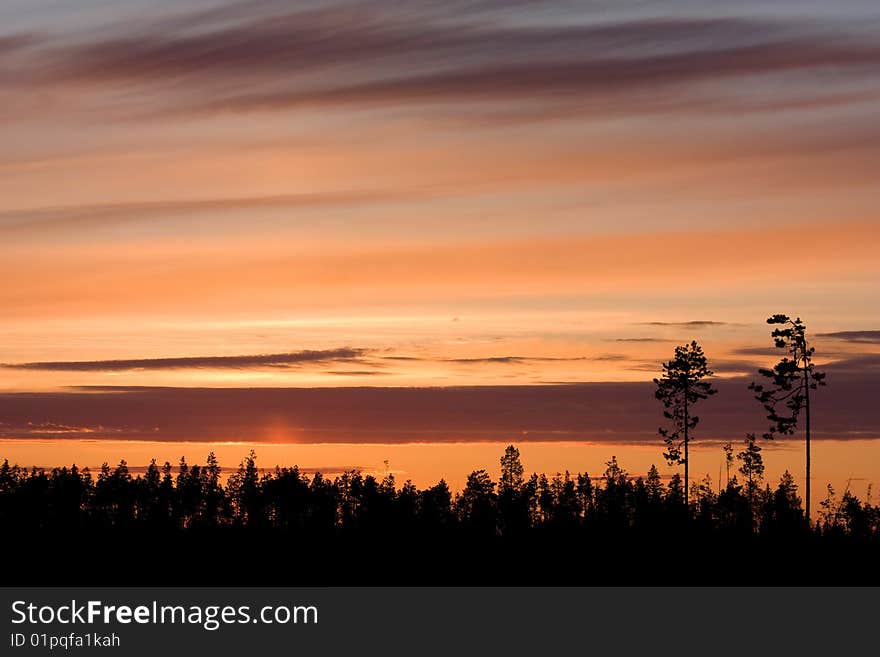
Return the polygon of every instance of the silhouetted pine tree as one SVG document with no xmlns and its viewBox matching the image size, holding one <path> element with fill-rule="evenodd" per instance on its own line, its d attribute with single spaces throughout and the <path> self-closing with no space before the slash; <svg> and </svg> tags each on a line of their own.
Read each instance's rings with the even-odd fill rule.
<svg viewBox="0 0 880 657">
<path fill-rule="evenodd" d="M 658 432 L 663 438 L 667 448 L 664 456 L 670 465 L 679 464 L 684 465 L 684 504 L 687 512 L 689 479 L 689 444 L 692 432 L 698 426 L 699 418 L 693 411 L 693 407 L 696 403 L 718 392 L 704 379 L 714 374 L 709 368 L 703 350 L 695 340 L 688 345 L 676 347 L 674 358 L 663 364 L 663 373 L 659 379 L 653 379 L 656 386 L 655 397 L 664 405 L 664 417 L 671 421 L 671 428 L 659 427 Z"/>
<path fill-rule="evenodd" d="M 800 318 L 793 320 L 785 314 L 776 314 L 767 319 L 767 324 L 780 326 L 770 333 L 776 347 L 787 354 L 771 369 L 760 369 L 759 373 L 770 381 L 766 385 L 753 383 L 749 386 L 756 394 L 756 398 L 764 407 L 772 424 L 764 437 L 771 440 L 775 433 L 791 435 L 797 429 L 800 413 L 804 411 L 805 449 L 806 465 L 805 484 L 806 520 L 811 522 L 811 405 L 810 392 L 825 384 L 825 374 L 816 370 L 813 361 L 815 350 L 807 341 L 805 325 Z"/>
</svg>

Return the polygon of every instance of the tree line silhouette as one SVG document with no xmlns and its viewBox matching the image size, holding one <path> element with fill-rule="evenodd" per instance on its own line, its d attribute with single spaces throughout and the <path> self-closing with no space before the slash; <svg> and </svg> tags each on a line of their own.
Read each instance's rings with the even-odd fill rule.
<svg viewBox="0 0 880 657">
<path fill-rule="evenodd" d="M 211 454 L 204 465 L 151 463 L 143 475 L 133 476 L 124 461 L 93 474 L 86 468 L 24 469 L 4 461 L 0 468 L 0 527 L 4 527 L 4 548 L 12 562 L 31 568 L 9 574 L 13 582 L 25 572 L 39 581 L 64 582 L 74 576 L 63 564 L 90 564 L 97 581 L 117 582 L 109 573 L 138 567 L 166 577 L 182 564 L 211 564 L 210 572 L 248 562 L 248 573 L 262 573 L 265 582 L 330 583 L 385 583 L 383 572 L 393 583 L 510 583 L 496 564 L 505 563 L 529 583 L 607 582 L 610 571 L 597 574 L 585 567 L 596 559 L 624 573 L 616 582 L 698 582 L 699 567 L 727 562 L 748 566 L 757 582 L 777 581 L 786 571 L 778 569 L 779 560 L 815 568 L 830 582 L 880 581 L 880 506 L 859 499 L 848 490 L 837 496 L 830 488 L 814 527 L 807 525 L 796 482 L 787 470 L 775 485 L 763 482 L 763 466 L 756 460 L 753 446 L 740 452 L 737 471 L 720 491 L 708 476 L 691 484 L 690 505 L 686 505 L 683 478 L 677 473 L 664 480 L 654 466 L 645 476 L 630 476 L 613 456 L 596 478 L 585 473 L 525 476 L 516 446 L 505 449 L 497 482 L 484 469 L 471 472 L 461 490 L 454 494 L 444 480 L 420 490 L 410 480 L 399 486 L 392 473 L 380 477 L 351 470 L 332 478 L 291 467 L 260 471 L 253 451 L 223 482 L 218 461 Z M 662 569 L 691 553 L 691 568 L 673 576 Z M 208 572 L 188 571 L 184 583 L 204 583 Z M 315 569 L 305 577 L 291 567 L 304 559 Z M 359 558 L 366 570 L 357 569 L 348 559 Z M 787 582 L 804 581 L 791 569 Z M 844 570 L 827 570 L 831 562 Z M 864 567 L 845 576 L 858 563 Z M 733 573 L 723 570 L 722 581 Z"/>
<path fill-rule="evenodd" d="M 231 473 L 224 473 L 213 452 L 203 464 L 151 462 L 143 474 L 133 475 L 124 461 L 92 473 L 88 468 L 25 469 L 5 461 L 0 466 L 0 522 L 8 555 L 31 569 L 13 572 L 12 579 L 30 572 L 51 583 L 70 581 L 69 564 L 88 564 L 97 580 L 115 583 L 110 573 L 136 566 L 148 583 L 189 563 L 184 583 L 209 583 L 221 569 L 227 581 L 251 583 L 258 572 L 266 583 L 612 583 L 740 582 L 744 576 L 760 582 L 880 582 L 880 506 L 845 489 L 839 496 L 829 485 L 815 522 L 810 522 L 793 476 L 786 470 L 778 482 L 768 482 L 756 433 L 748 433 L 738 454 L 731 442 L 723 446 L 726 475 L 723 485 L 706 477 L 690 482 L 689 445 L 699 421 L 693 406 L 716 393 L 707 379 L 712 373 L 698 343 L 678 347 L 655 384 L 669 427 L 660 429 L 667 461 L 685 468 L 665 480 L 654 465 L 646 474 L 630 475 L 613 455 L 601 473 L 530 474 L 527 478 L 517 447 L 509 445 L 501 457 L 498 481 L 482 468 L 469 474 L 461 491 L 453 492 L 444 480 L 420 490 L 410 480 L 399 484 L 392 473 L 377 475 L 350 470 L 332 478 L 293 467 L 258 468 L 253 450 Z M 771 383 L 751 386 L 773 425 L 763 438 L 796 430 L 800 411 L 809 407 L 809 392 L 825 382 L 813 368 L 802 322 L 777 314 L 768 321 L 784 327 L 773 331 L 774 342 L 788 353 L 773 370 L 761 370 Z M 230 563 L 247 568 L 230 572 Z M 306 574 L 296 564 L 309 563 Z"/>
<path fill-rule="evenodd" d="M 691 506 L 686 506 L 684 481 L 677 472 L 665 481 L 654 465 L 645 476 L 630 476 L 613 456 L 598 478 L 585 473 L 533 474 L 526 479 L 517 447 L 509 445 L 502 456 L 500 477 L 496 483 L 483 468 L 470 473 L 462 490 L 454 494 L 442 478 L 437 484 L 420 490 L 410 480 L 398 485 L 392 473 L 380 477 L 351 470 L 329 479 L 318 472 L 310 476 L 295 466 L 260 471 L 253 451 L 222 483 L 221 469 L 212 452 L 204 465 L 188 465 L 183 458 L 176 467 L 151 463 L 143 475 L 132 476 L 124 460 L 112 469 L 105 463 L 95 475 L 87 468 L 25 469 L 5 461 L 0 466 L 0 524 L 22 530 L 105 530 L 109 529 L 190 530 L 227 527 L 294 531 L 305 534 L 336 534 L 418 530 L 438 533 L 455 532 L 486 536 L 516 536 L 536 531 L 637 534 L 687 526 L 691 532 L 725 535 L 778 534 L 847 535 L 863 540 L 880 539 L 880 506 L 859 499 L 848 489 L 838 496 L 830 485 L 815 527 L 808 527 L 795 479 L 787 470 L 773 487 L 764 480 L 759 448 L 751 435 L 744 450 L 736 455 L 740 467 L 720 490 L 708 475 L 691 485 Z"/>
</svg>

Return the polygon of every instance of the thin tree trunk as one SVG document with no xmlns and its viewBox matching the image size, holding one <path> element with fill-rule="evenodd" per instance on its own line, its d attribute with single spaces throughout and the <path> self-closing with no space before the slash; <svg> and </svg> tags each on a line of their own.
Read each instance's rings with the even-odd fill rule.
<svg viewBox="0 0 880 657">
<path fill-rule="evenodd" d="M 811 527 L 811 463 L 810 446 L 811 432 L 810 409 L 809 382 L 806 359 L 805 361 L 804 372 L 805 411 L 806 475 L 805 493 L 806 497 L 805 505 L 807 525 Z"/>
<path fill-rule="evenodd" d="M 754 523 L 753 502 L 753 494 L 754 490 L 753 479 L 753 465 L 751 461 L 749 463 L 748 495 L 749 503 L 749 513 L 752 519 Z"/>
<path fill-rule="evenodd" d="M 685 455 L 684 462 L 685 484 L 685 510 L 687 515 L 689 516 L 689 456 L 688 449 L 689 445 L 688 424 L 688 406 L 687 389 L 685 389 L 684 404 L 684 439 Z"/>
</svg>

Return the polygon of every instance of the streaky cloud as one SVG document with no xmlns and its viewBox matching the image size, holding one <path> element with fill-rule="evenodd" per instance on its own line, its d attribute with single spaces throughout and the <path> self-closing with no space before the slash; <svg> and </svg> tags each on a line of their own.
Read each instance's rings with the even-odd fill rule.
<svg viewBox="0 0 880 657">
<path fill-rule="evenodd" d="M 337 376 L 347 376 L 356 377 L 375 376 L 379 376 L 391 374 L 391 372 L 374 370 L 329 370 L 322 373 Z"/>
<path fill-rule="evenodd" d="M 517 364 L 551 362 L 570 362 L 593 361 L 625 360 L 629 357 L 619 354 L 604 354 L 596 356 L 575 356 L 565 357 L 543 356 L 522 356 L 516 355 L 494 356 L 445 358 L 413 356 L 405 355 L 394 355 L 382 356 L 381 360 L 449 363 L 458 364 Z"/>
<path fill-rule="evenodd" d="M 555 362 L 560 361 L 564 362 L 589 360 L 589 358 L 583 356 L 579 357 L 537 357 L 515 356 L 500 356 L 496 357 L 473 357 L 455 358 L 437 359 L 441 362 L 446 362 L 464 364 L 511 364 L 533 362 Z"/>
<path fill-rule="evenodd" d="M 880 47 L 842 20 L 831 24 L 809 19 L 740 17 L 701 18 L 657 17 L 599 22 L 515 24 L 505 19 L 504 6 L 460 6 L 439 18 L 437 5 L 418 4 L 403 10 L 391 3 L 375 2 L 368 7 L 355 3 L 288 12 L 271 5 L 178 15 L 173 19 L 110 27 L 110 38 L 95 29 L 57 43 L 44 36 L 21 65 L 21 88 L 113 89 L 122 82 L 135 92 L 129 111 L 141 117 L 229 112 L 275 111 L 301 107 L 365 106 L 387 104 L 455 103 L 465 101 L 504 103 L 523 99 L 548 104 L 616 99 L 615 112 L 674 111 L 655 91 L 676 86 L 679 109 L 691 102 L 707 103 L 705 95 L 681 87 L 754 76 L 832 69 L 838 79 L 871 75 L 880 67 Z M 735 104 L 737 94 L 714 92 L 708 98 Z M 810 97 L 797 99 L 806 103 L 825 94 L 811 86 Z"/>
<path fill-rule="evenodd" d="M 848 331 L 842 331 L 823 333 L 817 333 L 816 337 L 826 337 L 848 342 L 868 344 L 880 344 L 880 330 L 852 330 Z"/>
<path fill-rule="evenodd" d="M 570 385 L 465 386 L 434 388 L 372 387 L 296 388 L 200 388 L 96 387 L 64 392 L 24 393 L 0 393 L 1 436 L 6 438 L 75 437 L 172 441 L 252 440 L 262 427 L 284 425 L 296 428 L 290 439 L 301 443 L 322 442 L 391 443 L 505 440 L 528 433 L 530 440 L 657 443 L 656 428 L 660 412 L 653 398 L 653 385 L 648 382 L 626 383 L 581 383 Z M 880 438 L 880 418 L 873 385 L 880 359 L 827 365 L 829 384 L 815 395 L 817 416 L 822 418 L 815 435 L 825 439 Z M 751 376 L 717 378 L 718 395 L 705 405 L 701 436 L 706 440 L 728 440 L 765 426 L 765 414 L 747 386 Z"/>
<path fill-rule="evenodd" d="M 632 48 L 655 51 L 714 49 L 786 39 L 811 26 L 750 18 L 655 18 L 590 24 L 533 26 L 504 24 L 501 11 L 490 20 L 461 11 L 455 20 L 431 21 L 423 11 L 400 12 L 387 3 L 375 2 L 370 9 L 341 5 L 319 9 L 268 13 L 258 17 L 242 15 L 214 25 L 201 21 L 195 25 L 183 15 L 165 25 L 149 24 L 113 30 L 118 35 L 108 38 L 87 34 L 76 43 L 61 46 L 45 43 L 43 76 L 54 81 L 102 82 L 188 79 L 211 82 L 244 73 L 259 77 L 284 75 L 290 77 L 328 67 L 373 62 L 387 69 L 411 70 L 415 65 L 442 62 L 465 69 L 472 61 L 505 61 L 515 52 L 524 59 L 553 58 L 560 61 L 572 52 L 595 60 L 604 55 L 625 55 Z"/>
<path fill-rule="evenodd" d="M 296 208 L 329 207 L 410 200 L 425 198 L 431 193 L 415 190 L 341 190 L 330 192 L 259 196 L 159 201 L 151 201 L 34 208 L 0 211 L 0 234 L 10 235 L 33 230 L 64 229 L 77 230 L 86 227 L 123 224 L 172 216 L 176 217 L 200 214 L 271 208 Z"/>
<path fill-rule="evenodd" d="M 729 325 L 727 322 L 706 320 L 690 320 L 692 321 L 672 322 L 658 321 L 642 322 L 638 323 L 639 325 L 665 327 L 691 328 L 700 327 L 712 327 Z"/>
<path fill-rule="evenodd" d="M 628 343 L 666 343 L 674 341 L 672 340 L 663 338 L 645 337 L 634 337 L 632 338 L 617 338 L 611 339 L 609 340 L 615 342 Z"/>
<path fill-rule="evenodd" d="M 228 356 L 208 356 L 82 361 L 56 361 L 3 364 L 6 368 L 27 370 L 92 372 L 111 371 L 188 369 L 246 369 L 270 367 L 290 367 L 308 364 L 324 364 L 335 361 L 355 361 L 366 354 L 368 350 L 345 347 L 327 350 L 309 350 L 272 354 Z"/>
<path fill-rule="evenodd" d="M 527 62 L 471 68 L 308 90 L 299 89 L 239 94 L 181 106 L 174 113 L 199 113 L 263 111 L 321 106 L 357 106 L 464 101 L 506 101 L 522 99 L 588 99 L 605 95 L 623 95 L 710 80 L 823 68 L 880 67 L 880 47 L 781 42 L 721 50 L 715 49 L 648 57 L 594 58 L 541 62 Z M 618 107 L 640 112 L 651 111 L 651 103 L 621 103 Z"/>
</svg>

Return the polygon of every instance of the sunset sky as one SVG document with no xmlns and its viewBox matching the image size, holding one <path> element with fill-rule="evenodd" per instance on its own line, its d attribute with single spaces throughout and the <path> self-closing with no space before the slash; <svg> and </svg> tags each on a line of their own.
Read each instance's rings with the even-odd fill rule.
<svg viewBox="0 0 880 657">
<path fill-rule="evenodd" d="M 432 439 L 495 438 L 510 430 L 574 439 L 654 439 L 660 412 L 646 387 L 677 344 L 697 338 L 736 401 L 752 405 L 748 421 L 733 422 L 733 406 L 717 409 L 713 437 L 763 428 L 760 410 L 744 389 L 757 367 L 773 361 L 766 316 L 779 312 L 802 316 L 831 375 L 819 436 L 880 438 L 875 376 L 880 370 L 880 275 L 878 207 L 880 156 L 880 5 L 876 2 L 707 2 L 275 2 L 7 0 L 0 5 L 0 434 L 6 438 L 87 437 L 241 440 L 252 425 L 258 437 L 280 440 Z M 417 401 L 400 401 L 399 391 L 325 391 L 319 401 L 274 389 L 206 398 L 188 388 L 490 387 L 462 413 L 463 401 L 426 390 Z M 547 387 L 530 407 L 507 386 Z M 131 390 L 132 386 L 166 386 L 162 394 Z"/>
</svg>

